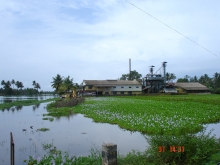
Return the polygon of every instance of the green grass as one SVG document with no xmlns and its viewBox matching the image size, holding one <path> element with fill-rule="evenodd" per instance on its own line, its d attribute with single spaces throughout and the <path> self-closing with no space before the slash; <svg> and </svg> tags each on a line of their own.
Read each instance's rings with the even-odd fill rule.
<svg viewBox="0 0 220 165">
<path fill-rule="evenodd" d="M 193 134 L 177 136 L 175 137 L 168 135 L 157 135 L 146 137 L 150 145 L 151 146 L 145 150 L 147 151 L 141 152 L 133 150 L 126 155 L 117 154 L 117 164 L 120 165 L 182 165 L 210 165 L 217 164 L 220 160 L 220 139 L 216 139 L 215 136 L 210 136 L 211 131 L 209 134 L 205 135 L 204 130 L 198 135 L 193 135 Z M 48 154 L 43 156 L 42 158 L 35 158 L 30 156 L 29 159 L 24 161 L 29 165 L 36 164 L 40 165 L 43 164 L 49 164 L 56 163 L 54 164 L 77 165 L 98 165 L 102 164 L 102 150 L 95 148 L 90 149 L 90 155 L 86 156 L 71 156 L 66 152 L 63 153 L 51 144 L 44 144 L 43 146 L 45 150 L 48 150 Z M 169 147 L 172 146 L 180 146 L 178 145 L 184 146 L 185 149 L 184 152 L 170 152 Z M 158 146 L 162 146 L 161 145 L 166 147 L 165 152 L 158 152 Z"/>
<path fill-rule="evenodd" d="M 44 114 L 44 116 L 49 116 L 58 117 L 65 116 L 69 116 L 73 114 L 74 114 L 73 109 L 73 107 L 79 104 L 84 102 L 84 98 L 70 98 L 66 99 L 58 100 L 49 104 L 48 104 L 47 108 L 48 114 Z"/>
<path fill-rule="evenodd" d="M 40 103 L 54 101 L 58 99 L 56 98 L 52 98 L 54 99 L 39 100 L 28 100 L 16 101 L 8 103 L 4 103 L 0 104 L 0 110 L 2 110 L 13 107 L 14 106 L 26 106 L 38 104 Z"/>
<path fill-rule="evenodd" d="M 86 99 L 84 104 L 80 104 L 74 107 L 65 109 L 65 112 L 69 110 L 73 113 L 81 113 L 86 115 L 84 116 L 91 118 L 96 122 L 101 122 L 105 123 L 118 124 L 122 128 L 132 131 L 137 131 L 149 134 L 158 134 L 177 135 L 181 135 L 187 133 L 193 133 L 201 131 L 203 127 L 202 124 L 220 122 L 220 95 L 186 95 L 178 96 L 174 96 L 143 96 L 121 97 L 90 98 Z"/>
</svg>

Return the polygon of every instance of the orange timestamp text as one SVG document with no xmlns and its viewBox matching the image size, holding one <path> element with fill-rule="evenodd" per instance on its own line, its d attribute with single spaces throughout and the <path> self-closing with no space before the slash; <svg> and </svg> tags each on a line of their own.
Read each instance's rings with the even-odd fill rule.
<svg viewBox="0 0 220 165">
<path fill-rule="evenodd" d="M 170 146 L 169 149 L 170 152 L 184 152 L 184 146 Z M 166 146 L 158 146 L 158 152 L 166 152 Z"/>
</svg>

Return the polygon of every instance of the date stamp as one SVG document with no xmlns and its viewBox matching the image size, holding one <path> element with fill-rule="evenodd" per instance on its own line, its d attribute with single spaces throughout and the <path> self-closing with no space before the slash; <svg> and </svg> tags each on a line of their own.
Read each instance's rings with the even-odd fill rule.
<svg viewBox="0 0 220 165">
<path fill-rule="evenodd" d="M 178 153 L 183 152 L 184 152 L 184 146 L 170 146 L 168 151 L 172 152 L 176 153 L 174 152 L 180 152 Z M 166 151 L 166 146 L 158 146 L 158 152 L 166 152 L 167 150 Z"/>
</svg>

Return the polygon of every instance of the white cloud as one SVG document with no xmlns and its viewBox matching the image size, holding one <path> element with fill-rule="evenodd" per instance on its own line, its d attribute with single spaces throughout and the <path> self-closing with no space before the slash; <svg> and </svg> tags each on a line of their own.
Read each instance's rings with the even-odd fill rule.
<svg viewBox="0 0 220 165">
<path fill-rule="evenodd" d="M 152 1 L 147 1 L 131 0 L 131 2 L 150 14 L 211 51 L 219 56 L 218 58 L 161 23 L 124 1 L 111 0 L 107 1 L 100 0 L 95 2 L 86 0 L 80 1 L 39 1 L 35 0 L 27 2 L 25 1 L 2 1 L 0 9 L 1 26 L 0 29 L 0 44 L 1 64 L 0 69 L 6 71 L 0 73 L 1 79 L 7 80 L 13 78 L 17 80 L 27 82 L 25 87 L 31 87 L 31 82 L 35 80 L 40 83 L 43 90 L 48 90 L 53 77 L 58 73 L 64 76 L 70 75 L 76 82 L 81 83 L 83 79 L 101 79 L 118 78 L 123 74 L 128 72 L 128 59 L 132 58 L 132 69 L 140 72 L 144 77 L 148 72 L 148 66 L 155 65 L 155 70 L 161 67 L 161 62 L 168 61 L 167 71 L 175 73 L 178 77 L 182 77 L 187 74 L 192 76 L 207 73 L 211 76 L 219 70 L 219 63 L 220 52 L 218 44 L 220 39 L 219 33 L 220 24 L 218 20 L 220 13 L 218 9 L 219 4 L 218 0 L 212 3 L 197 1 L 166 1 L 162 0 Z"/>
</svg>

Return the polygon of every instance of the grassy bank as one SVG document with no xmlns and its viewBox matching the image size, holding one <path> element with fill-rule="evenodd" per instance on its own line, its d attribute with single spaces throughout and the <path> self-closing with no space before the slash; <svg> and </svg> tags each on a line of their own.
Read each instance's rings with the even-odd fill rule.
<svg viewBox="0 0 220 165">
<path fill-rule="evenodd" d="M 56 98 L 52 98 L 54 99 L 39 100 L 28 100 L 16 101 L 8 103 L 4 103 L 0 104 L 0 110 L 1 110 L 13 107 L 14 106 L 26 106 L 38 104 L 40 103 L 54 101 L 58 99 Z"/>
<path fill-rule="evenodd" d="M 69 99 L 64 99 L 58 100 L 49 104 L 48 104 L 47 108 L 48 114 L 44 114 L 44 116 L 51 116 L 55 117 L 68 116 L 74 113 L 73 111 L 73 107 L 79 104 L 84 102 L 85 99 L 83 98 L 67 98 Z"/>
</svg>

